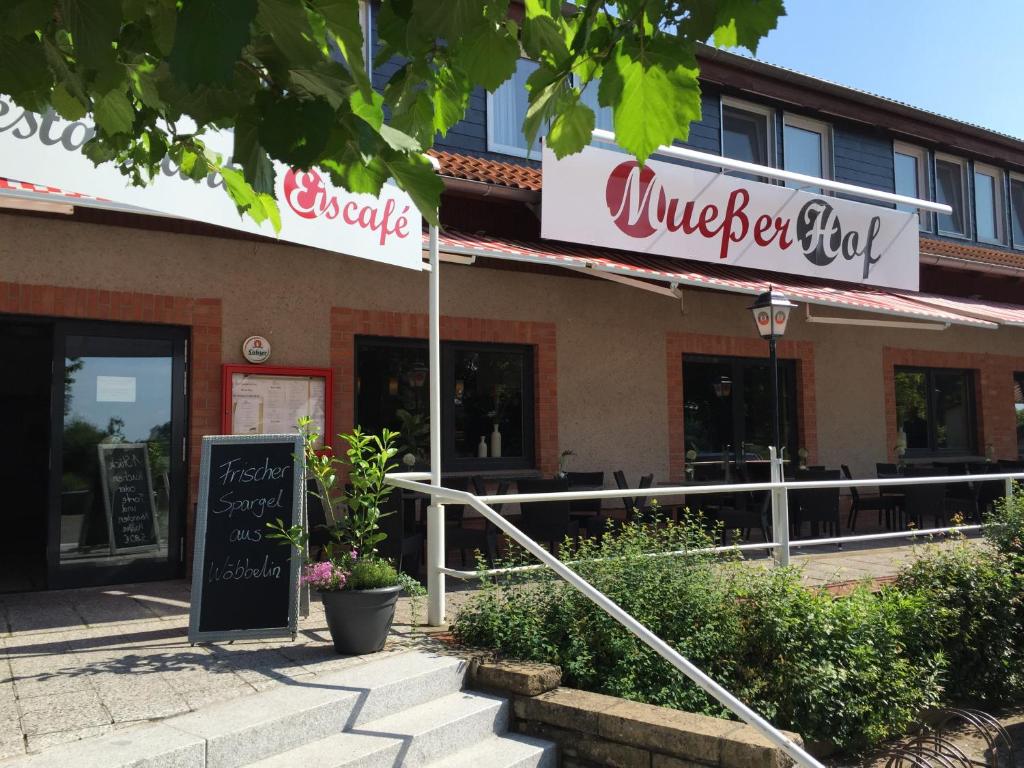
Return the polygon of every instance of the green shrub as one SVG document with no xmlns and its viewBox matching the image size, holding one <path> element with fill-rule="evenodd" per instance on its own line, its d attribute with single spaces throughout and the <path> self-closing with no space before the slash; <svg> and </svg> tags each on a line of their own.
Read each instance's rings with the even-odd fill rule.
<svg viewBox="0 0 1024 768">
<path fill-rule="evenodd" d="M 865 590 L 841 599 L 802 587 L 797 569 L 755 569 L 694 551 L 712 545 L 700 519 L 659 526 L 630 525 L 601 543 L 586 542 L 575 555 L 577 572 L 717 681 L 782 727 L 793 729 L 809 739 L 834 741 L 842 749 L 858 750 L 903 732 L 920 709 L 938 702 L 943 659 L 941 653 L 913 642 L 924 629 L 923 598 L 890 590 L 876 596 Z M 462 643 L 495 649 L 506 656 L 560 664 L 567 685 L 635 700 L 718 716 L 727 716 L 725 709 L 571 587 L 544 570 L 488 580 L 457 616 L 453 632 Z M 650 552 L 687 551 L 679 557 L 650 557 Z"/>
<path fill-rule="evenodd" d="M 1012 701 L 1024 694 L 1024 639 L 1022 635 L 1022 573 L 1015 567 L 1021 561 L 996 549 L 962 542 L 946 548 L 933 548 L 902 571 L 896 584 L 899 588 L 922 595 L 927 622 L 917 641 L 921 652 L 943 652 L 949 660 L 949 672 L 945 680 L 945 698 L 950 702 L 960 704 L 1001 705 Z"/>
<path fill-rule="evenodd" d="M 369 558 L 365 557 L 353 560 L 347 582 L 347 588 L 352 590 L 371 589 L 395 586 L 399 584 L 399 577 L 397 571 L 388 561 L 378 558 Z"/>
<path fill-rule="evenodd" d="M 1015 567 L 1017 571 L 1024 571 L 1024 488 L 1019 484 L 1014 484 L 1015 493 L 1009 498 L 1000 498 L 985 519 L 985 537 L 995 548 L 1016 560 Z"/>
</svg>

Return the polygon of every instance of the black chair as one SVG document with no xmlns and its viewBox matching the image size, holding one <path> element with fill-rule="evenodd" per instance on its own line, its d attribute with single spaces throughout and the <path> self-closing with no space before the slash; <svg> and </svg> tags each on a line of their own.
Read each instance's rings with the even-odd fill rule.
<svg viewBox="0 0 1024 768">
<path fill-rule="evenodd" d="M 601 518 L 601 511 L 602 503 L 601 499 L 588 499 L 570 501 L 570 517 L 586 529 L 588 535 L 594 535 L 595 531 L 590 530 Z M 604 472 L 567 472 L 566 477 L 570 490 L 582 489 L 591 490 L 604 487 Z"/>
<path fill-rule="evenodd" d="M 931 515 L 937 527 L 940 522 L 945 523 L 948 517 L 949 507 L 947 503 L 947 486 L 943 483 L 931 483 L 927 484 L 912 484 L 904 486 L 902 490 L 904 497 L 904 510 L 906 521 L 922 529 L 927 515 Z M 946 470 L 933 467 L 908 467 L 904 475 L 908 477 L 923 477 L 940 476 L 948 474 Z"/>
<path fill-rule="evenodd" d="M 826 488 L 794 489 L 789 492 L 791 522 L 795 521 L 798 536 L 804 523 L 811 523 L 811 537 L 818 537 L 820 527 L 823 523 L 826 534 L 839 535 L 839 487 Z M 793 479 L 798 482 L 834 480 L 840 480 L 840 470 L 798 471 Z"/>
<path fill-rule="evenodd" d="M 883 475 L 889 475 L 889 476 L 901 474 L 901 469 L 898 464 L 890 463 L 876 463 L 876 474 L 879 478 Z"/>
<path fill-rule="evenodd" d="M 757 495 L 743 493 L 732 496 L 729 502 L 713 508 L 712 515 L 713 519 L 722 524 L 723 546 L 729 531 L 739 531 L 744 540 L 749 540 L 751 530 L 758 527 L 762 532 L 765 542 L 770 541 L 771 527 L 769 516 L 771 494 L 765 492 Z"/>
<path fill-rule="evenodd" d="M 387 535 L 377 546 L 378 554 L 393 561 L 398 569 L 415 578 L 419 578 L 425 535 L 416 528 L 415 513 L 410 514 L 410 505 L 406 503 L 409 497 L 396 488 L 381 505 L 382 515 L 379 522 L 380 531 Z"/>
<path fill-rule="evenodd" d="M 632 520 L 650 511 L 647 505 L 647 497 L 624 497 L 623 502 L 627 520 Z M 617 485 L 620 490 L 630 490 L 631 488 L 626 479 L 623 471 L 618 470 L 613 473 Z M 638 489 L 642 490 L 650 488 L 653 484 L 654 478 L 653 474 L 648 474 L 641 477 Z"/>
<path fill-rule="evenodd" d="M 499 530 L 491 521 L 483 517 L 480 518 L 480 525 L 468 525 L 464 513 L 464 505 L 456 505 L 458 509 L 454 518 L 449 519 L 447 512 L 451 507 L 446 508 L 446 549 L 459 549 L 461 565 L 466 566 L 468 551 L 481 551 L 489 564 L 493 564 L 497 557 L 497 545 Z M 484 479 L 480 476 L 473 476 L 470 480 L 475 495 L 480 496 L 488 495 Z M 500 481 L 497 488 L 497 494 L 505 494 L 509 486 L 509 481 Z M 490 504 L 490 507 L 500 514 L 503 503 Z M 446 483 L 446 488 L 453 486 Z"/>
<path fill-rule="evenodd" d="M 946 491 L 946 511 L 952 514 L 959 514 L 964 520 L 973 521 L 980 521 L 980 509 L 979 500 L 980 484 L 973 482 L 958 482 L 948 484 Z M 940 474 L 947 474 L 951 476 L 967 476 L 975 473 L 970 470 L 970 465 L 965 462 L 937 462 L 933 464 L 935 469 L 940 470 Z"/>
<path fill-rule="evenodd" d="M 856 487 L 850 486 L 851 504 L 847 520 L 847 528 L 851 531 L 855 531 L 858 512 L 878 510 L 878 525 L 882 524 L 884 518 L 890 525 L 895 504 L 895 498 L 879 492 L 864 494 Z M 841 464 L 841 470 L 845 478 L 849 480 L 855 480 L 847 464 Z"/>
<path fill-rule="evenodd" d="M 564 500 L 544 500 L 520 503 L 521 514 L 520 527 L 526 535 L 538 542 L 546 542 L 554 555 L 558 546 L 567 537 L 578 541 L 580 525 L 570 518 L 570 503 Z M 570 488 L 566 479 L 520 479 L 517 484 L 519 494 L 537 494 L 565 492 Z"/>
</svg>

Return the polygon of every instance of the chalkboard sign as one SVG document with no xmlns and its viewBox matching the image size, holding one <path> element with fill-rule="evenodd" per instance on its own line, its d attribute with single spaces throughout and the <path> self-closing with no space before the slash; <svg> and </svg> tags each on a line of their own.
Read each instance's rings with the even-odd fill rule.
<svg viewBox="0 0 1024 768">
<path fill-rule="evenodd" d="M 288 526 L 302 522 L 303 496 L 303 438 L 297 434 L 210 436 L 203 438 L 193 566 L 189 641 L 295 636 L 297 624 L 299 558 L 290 546 L 267 537 L 267 522 L 279 518 Z"/>
<path fill-rule="evenodd" d="M 146 443 L 106 443 L 98 445 L 99 465 L 111 554 L 156 549 L 160 546 L 159 536 L 156 522 L 156 508 Z"/>
</svg>

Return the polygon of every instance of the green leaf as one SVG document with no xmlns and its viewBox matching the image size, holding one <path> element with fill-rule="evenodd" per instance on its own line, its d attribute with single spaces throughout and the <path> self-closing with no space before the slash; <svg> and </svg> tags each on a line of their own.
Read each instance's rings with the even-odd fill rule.
<svg viewBox="0 0 1024 768">
<path fill-rule="evenodd" d="M 381 137 L 392 149 L 403 152 L 412 153 L 419 153 L 422 147 L 416 139 L 388 125 L 385 124 L 380 126 L 379 131 Z"/>
<path fill-rule="evenodd" d="M 327 101 L 333 109 L 338 109 L 346 101 L 346 94 L 351 88 L 351 83 L 342 79 L 340 75 L 343 71 L 338 67 L 324 64 L 315 68 L 299 68 L 288 71 L 292 86 L 297 92 L 301 92 L 313 97 L 320 97 Z"/>
<path fill-rule="evenodd" d="M 130 70 L 129 77 L 135 95 L 144 105 L 158 111 L 163 110 L 165 105 L 159 94 L 158 77 L 156 66 L 150 61 L 143 60 L 134 69 Z"/>
<path fill-rule="evenodd" d="M 265 194 L 257 194 L 239 171 L 225 167 L 217 168 L 225 181 L 225 188 L 241 214 L 248 214 L 258 225 L 269 219 L 275 232 L 279 232 L 281 226 L 279 210 L 275 200 L 272 196 Z"/>
<path fill-rule="evenodd" d="M 570 103 L 562 105 L 557 116 L 552 123 L 547 135 L 547 142 L 558 158 L 581 151 L 591 140 L 591 133 L 595 124 L 595 116 L 593 110 L 585 105 L 575 96 Z"/>
<path fill-rule="evenodd" d="M 500 85 L 514 74 L 520 54 L 519 44 L 513 24 L 503 24 L 488 25 L 479 33 L 466 38 L 459 46 L 458 51 L 460 62 L 470 80 L 493 92 Z"/>
<path fill-rule="evenodd" d="M 235 62 L 239 59 L 243 46 L 250 40 L 250 26 L 257 13 L 257 0 L 186 0 L 177 17 L 174 42 L 169 59 L 172 73 L 191 89 L 203 84 L 227 84 L 231 79 Z"/>
<path fill-rule="evenodd" d="M 118 39 L 121 20 L 121 6 L 119 0 L 59 0 L 62 22 L 70 30 L 76 61 L 87 69 L 100 70 L 109 65 L 115 58 L 113 43 Z"/>
<path fill-rule="evenodd" d="M 315 39 L 302 0 L 258 0 L 257 23 L 269 34 L 288 62 L 297 66 L 313 64 L 323 59 Z"/>
<path fill-rule="evenodd" d="M 15 39 L 19 39 L 45 27 L 51 21 L 53 14 L 52 3 L 38 0 L 7 0 L 0 12 L 0 28 L 5 36 Z"/>
<path fill-rule="evenodd" d="M 424 155 L 402 155 L 395 159 L 385 163 L 395 181 L 408 193 L 423 216 L 430 224 L 439 225 L 438 208 L 443 185 L 441 178 L 434 170 L 429 160 Z"/>
<path fill-rule="evenodd" d="M 94 108 L 94 116 L 97 126 L 108 134 L 131 133 L 133 125 L 134 110 L 130 101 L 123 91 L 114 90 L 96 100 Z"/>
<path fill-rule="evenodd" d="M 259 140 L 270 156 L 296 167 L 307 168 L 316 163 L 323 153 L 329 139 L 335 113 L 324 100 L 299 100 L 293 96 L 268 102 L 262 110 L 262 117 L 258 129 Z"/>
<path fill-rule="evenodd" d="M 468 104 L 470 89 L 469 82 L 464 74 L 446 66 L 440 68 L 435 75 L 431 99 L 434 113 L 433 126 L 442 136 L 446 134 L 448 129 L 461 120 L 465 115 Z"/>
<path fill-rule="evenodd" d="M 778 17 L 786 15 L 782 0 L 721 0 L 715 4 L 716 26 L 713 34 L 715 45 L 722 47 L 743 47 L 755 54 L 760 40 L 769 32 L 777 27 Z"/>
<path fill-rule="evenodd" d="M 63 84 L 58 84 L 54 88 L 51 94 L 51 104 L 58 113 L 67 120 L 74 121 L 84 117 L 87 113 L 87 108 L 76 98 L 69 93 Z"/>
<path fill-rule="evenodd" d="M 9 38 L 0 37 L 0 92 L 10 95 L 18 104 L 34 111 L 42 111 L 47 103 L 52 77 L 48 68 L 43 46 L 37 42 L 25 40 L 14 41 Z"/>
<path fill-rule="evenodd" d="M 362 26 L 360 22 L 359 0 L 311 0 L 312 8 L 322 16 L 350 70 L 365 97 L 369 97 L 372 89 L 369 78 L 366 74 L 366 63 L 363 55 L 364 41 Z"/>
<path fill-rule="evenodd" d="M 354 90 L 350 97 L 350 105 L 352 112 L 370 125 L 376 130 L 380 131 L 383 125 L 384 115 L 383 109 L 384 97 L 375 91 L 371 91 L 371 101 L 366 100 L 361 90 Z"/>
<path fill-rule="evenodd" d="M 146 3 L 150 29 L 159 53 L 164 56 L 169 55 L 173 48 L 177 21 L 177 12 L 175 0 L 151 0 Z"/>
<path fill-rule="evenodd" d="M 614 104 L 614 125 L 617 143 L 643 162 L 660 146 L 670 144 L 676 138 L 686 139 L 690 122 L 700 119 L 700 93 L 696 69 L 688 68 L 681 63 L 686 54 L 667 40 L 648 40 L 643 47 L 633 41 L 622 41 L 605 70 L 599 92 L 600 104 Z"/>
<path fill-rule="evenodd" d="M 246 180 L 257 193 L 274 194 L 275 171 L 272 163 L 265 149 L 260 145 L 258 137 L 257 118 L 254 110 L 248 110 L 240 114 L 234 128 L 234 147 L 232 161 L 243 168 Z"/>
</svg>

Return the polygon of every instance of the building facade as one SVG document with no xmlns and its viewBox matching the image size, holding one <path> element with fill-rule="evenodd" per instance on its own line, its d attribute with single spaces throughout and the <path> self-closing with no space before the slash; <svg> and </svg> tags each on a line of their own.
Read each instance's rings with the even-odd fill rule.
<svg viewBox="0 0 1024 768">
<path fill-rule="evenodd" d="M 953 214 L 920 216 L 920 295 L 826 283 L 542 239 L 538 214 L 544 188 L 538 157 L 519 136 L 530 62 L 494 94 L 474 93 L 466 118 L 435 145 L 446 190 L 442 203 L 442 433 L 444 468 L 452 477 L 551 475 L 567 452 L 571 470 L 623 471 L 628 478 L 682 479 L 688 465 L 763 461 L 770 438 L 767 353 L 747 310 L 752 296 L 774 281 L 798 303 L 781 346 L 783 441 L 792 456 L 871 477 L 878 461 L 1021 460 L 1024 445 L 1024 141 L 709 48 L 702 53 L 703 117 L 690 128 L 691 148 L 875 189 L 949 203 Z M 271 343 L 269 365 L 327 380 L 327 430 L 399 428 L 406 466 L 422 466 L 427 448 L 427 275 L 186 222 L 82 207 L 58 191 L 7 180 L 6 190 L 33 189 L 45 203 L 6 202 L 0 212 L 0 331 L 8 369 L 0 394 L 11 423 L 1 462 L 10 528 L 0 555 L 0 589 L 36 589 L 183 576 L 189 559 L 201 437 L 231 429 L 244 405 L 230 377 L 264 369 L 243 359 L 242 341 L 256 334 Z M 116 442 L 144 444 L 157 511 L 158 545 L 138 551 L 113 547 L 103 520 L 103 487 L 97 446 Z"/>
</svg>

